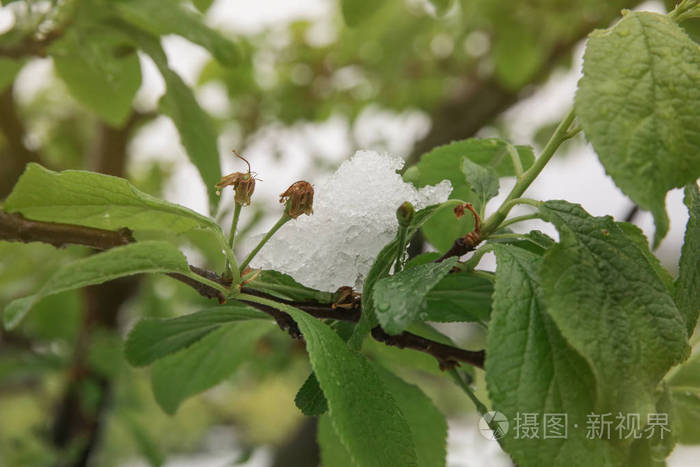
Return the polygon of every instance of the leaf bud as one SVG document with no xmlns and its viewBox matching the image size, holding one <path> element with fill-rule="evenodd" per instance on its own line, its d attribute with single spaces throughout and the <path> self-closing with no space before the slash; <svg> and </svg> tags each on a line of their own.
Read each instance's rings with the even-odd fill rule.
<svg viewBox="0 0 700 467">
<path fill-rule="evenodd" d="M 408 227 L 413 217 L 415 210 L 412 204 L 407 201 L 400 205 L 396 212 L 396 215 L 398 222 L 401 227 Z"/>
</svg>

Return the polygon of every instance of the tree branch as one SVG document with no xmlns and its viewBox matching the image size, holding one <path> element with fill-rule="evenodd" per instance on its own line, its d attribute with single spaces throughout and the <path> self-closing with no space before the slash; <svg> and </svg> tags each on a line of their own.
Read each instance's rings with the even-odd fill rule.
<svg viewBox="0 0 700 467">
<path fill-rule="evenodd" d="M 130 230 L 111 231 L 74 225 L 28 220 L 19 214 L 0 211 L 0 240 L 27 242 L 39 241 L 57 246 L 63 246 L 70 243 L 87 246 L 100 250 L 104 250 L 117 246 L 125 245 L 134 241 Z M 429 354 L 437 359 L 441 369 L 450 368 L 462 362 L 483 368 L 484 351 L 474 352 L 447 345 L 407 332 L 394 336 L 387 335 L 381 328 L 377 327 L 372 331 L 372 335 L 377 341 L 400 348 L 409 348 Z M 294 306 L 319 319 L 330 319 L 343 321 L 358 322 L 362 311 L 359 305 L 348 308 L 334 307 L 333 304 L 284 300 L 244 286 L 242 292 Z M 256 303 L 246 302 L 250 305 L 272 316 L 282 330 L 287 331 L 294 339 L 302 337 L 297 325 L 289 315 L 273 308 Z M 215 298 L 221 303 L 226 302 L 225 298 L 219 290 L 181 274 L 171 273 L 169 276 L 184 283 L 206 298 Z M 207 279 L 227 286 L 231 285 L 220 274 L 194 266 L 190 266 L 191 271 Z"/>
<path fill-rule="evenodd" d="M 117 231 L 112 231 L 81 226 L 68 224 L 35 221 L 24 218 L 20 213 L 8 213 L 0 210 L 0 240 L 29 243 L 34 242 L 48 243 L 56 247 L 61 247 L 71 244 L 75 244 L 87 246 L 100 250 L 104 250 L 134 242 L 132 232 L 128 229 L 121 229 Z"/>
</svg>

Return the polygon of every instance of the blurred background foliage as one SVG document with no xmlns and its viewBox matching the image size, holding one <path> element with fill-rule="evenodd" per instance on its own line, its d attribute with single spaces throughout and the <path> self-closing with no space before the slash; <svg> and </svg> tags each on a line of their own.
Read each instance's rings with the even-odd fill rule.
<svg viewBox="0 0 700 467">
<path fill-rule="evenodd" d="M 402 115 L 416 111 L 430 123 L 425 132 L 405 133 L 405 156 L 412 163 L 434 146 L 469 137 L 488 125 L 492 134 L 508 135 L 498 115 L 533 92 L 554 71 L 570 67 L 573 48 L 594 28 L 610 25 L 622 9 L 636 6 L 635 0 L 384 0 L 329 1 L 328 15 L 320 21 L 297 19 L 252 32 L 210 28 L 216 21 L 209 8 L 246 9 L 245 2 L 126 0 L 2 1 L 3 32 L 0 36 L 0 200 L 7 195 L 28 162 L 38 162 L 54 170 L 82 168 L 129 178 L 139 189 L 161 197 L 176 164 L 166 157 L 137 162 L 134 140 L 164 114 L 173 120 L 190 160 L 202 169 L 211 192 L 220 174 L 220 161 L 234 147 L 241 152 L 270 136 L 269 129 L 292 128 L 340 119 L 349 154 L 359 146 L 388 149 L 386 140 L 359 138 L 359 127 L 376 124 L 371 114 Z M 45 299 L 17 331 L 0 331 L 0 466 L 161 465 L 165 460 L 207 452 L 221 454 L 232 462 L 255 462 L 259 465 L 315 465 L 314 423 L 295 408 L 293 398 L 310 371 L 303 346 L 282 333 L 270 333 L 257 348 L 256 357 L 226 383 L 186 402 L 174 417 L 167 416 L 154 403 L 146 371 L 129 367 L 123 360 L 121 338 L 138 317 L 169 317 L 191 312 L 208 305 L 196 292 L 166 277 L 134 277 Z M 82 247 L 55 249 L 49 245 L 0 243 L 0 306 L 37 288 L 56 267 L 91 252 Z M 468 401 L 442 378 L 434 362 L 422 354 L 372 344 L 369 352 L 406 379 L 419 383 L 449 417 L 458 418 L 472 410 Z M 176 34 L 204 48 L 209 58 L 194 79 L 181 77 L 170 68 L 159 42 Z M 175 237 L 198 265 L 219 271 L 223 264 L 204 234 Z M 141 88 L 153 63 L 165 80 L 166 94 L 159 104 Z M 337 165 L 309 140 L 303 150 L 314 166 L 325 171 Z M 482 348 L 484 336 L 477 327 L 458 334 L 462 347 Z M 214 85 L 219 105 L 203 105 L 203 92 Z M 281 153 L 289 143 L 283 134 L 267 147 Z M 263 218 L 264 205 L 259 202 L 248 228 Z M 534 142 L 545 139 L 552 125 L 544 125 Z M 46 76 L 31 76 L 27 70 L 43 70 Z M 223 202 L 219 217 L 230 215 Z M 688 24 L 689 31 L 697 35 L 697 24 Z M 31 85 L 39 77 L 45 85 Z"/>
</svg>

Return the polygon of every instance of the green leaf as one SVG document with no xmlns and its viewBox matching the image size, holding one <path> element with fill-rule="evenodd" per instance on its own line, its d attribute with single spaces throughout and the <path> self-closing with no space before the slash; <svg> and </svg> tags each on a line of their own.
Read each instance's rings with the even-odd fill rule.
<svg viewBox="0 0 700 467">
<path fill-rule="evenodd" d="M 685 318 L 688 335 L 692 335 L 695 328 L 700 310 L 700 262 L 697 258 L 700 258 L 700 192 L 696 183 L 686 186 L 684 201 L 688 209 L 689 217 L 686 227 L 684 242 L 679 263 L 679 274 L 675 286 L 675 300 L 678 307 Z"/>
<path fill-rule="evenodd" d="M 221 173 L 216 129 L 207 113 L 200 107 L 191 88 L 185 84 L 181 77 L 169 67 L 167 58 L 157 38 L 139 29 L 128 24 L 121 24 L 120 28 L 128 35 L 136 46 L 141 49 L 151 57 L 165 80 L 166 92 L 159 101 L 159 111 L 170 117 L 178 130 L 181 143 L 185 149 L 191 162 L 197 168 L 206 187 L 209 200 L 210 212 L 215 213 L 217 209 L 219 198 L 215 184 L 220 181 Z M 161 2 L 156 2 L 163 11 L 169 8 L 162 8 Z"/>
<path fill-rule="evenodd" d="M 669 293 L 673 294 L 674 288 L 673 279 L 670 274 L 662 265 L 659 259 L 650 251 L 648 239 L 640 228 L 633 224 L 625 222 L 617 222 L 617 224 L 627 237 L 637 245 L 640 251 L 647 259 L 649 263 L 656 272 L 660 279 L 668 289 Z"/>
<path fill-rule="evenodd" d="M 217 132 L 209 116 L 199 105 L 192 91 L 182 80 L 178 74 L 168 68 L 159 67 L 166 83 L 167 90 L 159 103 L 159 110 L 172 119 L 179 132 L 181 142 L 188 154 L 190 159 L 197 168 L 206 186 L 209 199 L 210 211 L 215 214 L 219 199 L 216 191 L 216 183 L 221 179 L 221 172 L 217 142 Z"/>
<path fill-rule="evenodd" d="M 497 268 L 493 307 L 486 350 L 486 382 L 493 408 L 505 415 L 510 427 L 502 441 L 505 449 L 519 466 L 565 466 L 612 465 L 609 459 L 622 454 L 614 451 L 613 443 L 602 439 L 586 439 L 587 415 L 596 412 L 596 381 L 589 365 L 567 342 L 547 312 L 542 292 L 539 274 L 542 257 L 518 247 L 496 244 Z M 544 414 L 556 414 L 562 422 L 561 414 L 566 414 L 566 438 L 553 437 L 564 432 L 550 432 L 548 438 L 544 437 Z M 519 429 L 516 420 L 526 414 L 535 414 L 538 436 L 532 439 L 523 436 L 522 417 Z"/>
<path fill-rule="evenodd" d="M 227 323 L 255 319 L 269 319 L 268 315 L 242 304 L 234 304 L 206 309 L 195 313 L 168 319 L 143 319 L 130 332 L 126 342 L 125 349 L 126 357 L 130 364 L 137 366 L 147 365 L 158 359 L 187 347 Z"/>
<path fill-rule="evenodd" d="M 426 307 L 426 295 L 441 279 L 447 275 L 457 262 L 457 258 L 453 257 L 439 263 L 430 263 L 414 267 L 377 281 L 372 290 L 376 315 L 383 329 L 390 334 L 398 334 L 402 332 L 415 320 L 422 319 L 421 315 Z"/>
<path fill-rule="evenodd" d="M 408 383 L 380 366 L 375 365 L 384 385 L 395 400 L 398 407 L 406 419 L 410 428 L 417 456 L 417 465 L 424 467 L 444 467 L 446 463 L 447 425 L 444 415 L 434 406 L 432 402 L 418 386 Z"/>
<path fill-rule="evenodd" d="M 516 172 L 508 151 L 508 142 L 495 138 L 470 138 L 434 148 L 429 152 L 421 156 L 420 160 L 417 164 L 406 171 L 404 179 L 419 187 L 436 184 L 445 179 L 451 180 L 453 187 L 466 185 L 462 171 L 462 161 L 465 157 L 483 167 L 493 169 L 499 177 L 508 176 L 514 176 Z M 534 162 L 534 154 L 532 148 L 528 146 L 516 146 L 524 170 L 528 169 Z"/>
<path fill-rule="evenodd" d="M 640 439 L 634 441 L 630 449 L 630 456 L 626 465 L 645 467 L 665 467 L 667 458 L 675 446 L 677 440 L 676 431 L 676 419 L 671 392 L 668 386 L 662 383 L 661 387 L 656 392 L 656 403 L 654 413 L 656 417 L 662 417 L 658 426 L 647 425 L 642 431 Z M 648 419 L 641 421 L 646 424 Z M 665 424 L 663 419 L 664 415 L 666 417 Z"/>
<path fill-rule="evenodd" d="M 387 276 L 398 254 L 398 240 L 396 237 L 382 249 L 375 260 L 366 277 L 363 285 L 362 302 L 362 308 L 363 312 L 352 336 L 349 341 L 350 347 L 354 349 L 360 349 L 365 338 L 369 333 L 372 327 L 376 326 L 377 320 L 374 308 L 374 300 L 372 291 L 375 284 L 379 279 Z M 415 235 L 416 231 L 424 225 L 442 206 L 454 206 L 454 202 L 445 203 L 429 206 L 415 213 L 406 232 L 406 240 L 409 241 Z"/>
<path fill-rule="evenodd" d="M 35 294 L 10 302 L 4 310 L 3 317 L 5 327 L 9 329 L 15 327 L 36 302 L 47 296 L 65 291 L 102 283 L 121 277 L 141 273 L 175 272 L 189 274 L 189 268 L 186 259 L 178 249 L 167 242 L 147 241 L 119 247 L 84 258 L 59 268 Z"/>
<path fill-rule="evenodd" d="M 305 416 L 320 416 L 328 411 L 328 404 L 314 373 L 311 373 L 299 390 L 295 398 L 295 404 Z"/>
<path fill-rule="evenodd" d="M 576 97 L 576 113 L 587 137 L 591 142 L 606 170 L 620 188 L 642 208 L 652 212 L 657 227 L 653 245 L 657 246 L 668 230 L 668 219 L 665 209 L 665 197 L 668 190 L 694 182 L 700 175 L 700 158 L 696 157 L 700 142 L 697 121 L 700 116 L 700 90 L 696 84 L 700 73 L 700 49 L 673 21 L 662 15 L 645 12 L 626 13 L 620 22 L 610 29 L 591 33 L 584 57 L 583 74 Z"/>
<path fill-rule="evenodd" d="M 197 229 L 209 230 L 215 234 L 221 242 L 225 242 L 221 229 L 213 220 L 181 206 L 169 203 L 137 190 L 125 179 L 86 171 L 68 170 L 61 172 L 54 172 L 31 162 L 20 178 L 3 206 L 4 210 L 19 213 L 34 220 L 67 223 L 112 230 L 125 227 L 135 230 L 165 230 L 176 233 Z"/>
<path fill-rule="evenodd" d="M 547 57 L 546 45 L 541 39 L 542 35 L 529 24 L 524 24 L 513 16 L 509 15 L 504 15 L 499 18 L 498 27 L 494 30 L 492 51 L 491 55 L 494 65 L 494 75 L 502 86 L 512 91 L 518 91 L 525 85 L 532 81 L 535 74 L 541 69 L 543 62 Z"/>
<path fill-rule="evenodd" d="M 700 354 L 696 345 L 694 353 L 686 362 L 671 371 L 665 380 L 671 394 L 673 419 L 673 435 L 681 444 L 700 444 Z"/>
<path fill-rule="evenodd" d="M 160 0 L 123 0 L 112 3 L 122 18 L 141 29 L 156 36 L 161 36 L 171 34 L 177 34 L 207 49 L 220 62 L 225 65 L 234 65 L 238 59 L 238 52 L 235 44 L 220 33 L 206 26 L 203 15 L 184 8 L 180 2 L 171 3 L 166 8 Z M 206 1 L 199 1 L 201 7 Z"/>
<path fill-rule="evenodd" d="M 15 77 L 24 64 L 23 61 L 15 60 L 8 58 L 4 57 L 0 57 L 0 92 L 4 91 L 6 87 L 10 85 L 14 81 Z"/>
<path fill-rule="evenodd" d="M 479 165 L 473 162 L 468 158 L 463 158 L 461 168 L 467 183 L 477 196 L 481 206 L 485 206 L 486 202 L 497 195 L 499 190 L 499 183 L 497 174 L 493 169 Z"/>
<path fill-rule="evenodd" d="M 542 256 L 549 247 L 553 246 L 556 242 L 552 238 L 538 230 L 534 230 L 525 234 L 521 234 L 521 238 L 513 239 L 494 239 L 488 240 L 492 243 L 503 243 L 519 247 Z M 498 233 L 513 233 L 510 229 L 504 229 L 497 232 Z"/>
<path fill-rule="evenodd" d="M 151 467 L 159 467 L 165 463 L 165 456 L 160 447 L 156 439 L 138 422 L 134 418 L 122 415 L 122 419 L 125 427 L 130 434 L 142 456 L 145 458 Z"/>
<path fill-rule="evenodd" d="M 341 10 L 346 24 L 351 27 L 357 26 L 375 13 L 381 7 L 384 2 L 380 0 L 341 0 Z"/>
<path fill-rule="evenodd" d="M 471 321 L 484 322 L 488 321 L 491 311 L 493 288 L 492 281 L 469 272 L 460 272 L 446 275 L 426 296 L 425 309 L 425 321 L 448 322 Z"/>
<path fill-rule="evenodd" d="M 685 320 L 675 305 L 666 287 L 647 257 L 640 249 L 610 217 L 592 217 L 579 206 L 562 201 L 547 201 L 540 208 L 540 212 L 559 230 L 561 242 L 549 249 L 545 255 L 542 273 L 542 285 L 549 312 L 567 342 L 588 361 L 597 379 L 597 401 L 599 409 L 645 414 L 653 409 L 653 392 L 658 382 L 672 365 L 682 360 L 687 354 L 687 337 Z"/>
<path fill-rule="evenodd" d="M 194 5 L 200 12 L 204 13 L 209 9 L 212 4 L 214 0 L 193 0 Z"/>
<path fill-rule="evenodd" d="M 325 466 L 342 467 L 355 467 L 350 454 L 341 441 L 334 429 L 329 415 L 324 415 L 319 417 L 317 439 L 320 450 L 321 465 Z"/>
<path fill-rule="evenodd" d="M 680 444 L 695 445 L 700 444 L 700 391 L 690 391 L 685 390 L 681 391 L 674 391 L 672 397 L 674 413 L 674 435 Z"/>
<path fill-rule="evenodd" d="M 151 374 L 152 389 L 157 402 L 166 413 L 174 414 L 182 402 L 187 398 L 215 386 L 233 373 L 242 362 L 249 360 L 252 355 L 255 341 L 275 327 L 273 323 L 259 320 L 233 322 L 222 325 L 188 347 L 158 360 L 153 364 Z"/>
<path fill-rule="evenodd" d="M 445 179 L 450 180 L 453 188 L 450 199 L 460 199 L 474 203 L 477 209 L 481 208 L 480 201 L 462 172 L 463 159 L 467 158 L 476 164 L 494 171 L 499 177 L 516 175 L 506 141 L 494 138 L 484 139 L 472 138 L 437 147 L 422 156 L 418 164 L 408 169 L 404 175 L 404 179 L 419 187 L 436 184 Z M 434 217 L 423 226 L 423 232 L 427 240 L 441 252 L 447 251 L 457 237 L 463 235 L 474 228 L 472 216 L 466 215 L 459 219 L 455 218 L 452 207 L 445 207 L 436 213 Z M 524 171 L 534 163 L 534 151 L 528 146 L 516 146 Z"/>
<path fill-rule="evenodd" d="M 335 430 L 358 467 L 383 467 L 388 465 L 417 466 L 416 455 L 409 426 L 395 400 L 387 391 L 379 375 L 371 363 L 362 355 L 353 350 L 328 326 L 300 310 L 280 304 L 279 308 L 289 314 L 297 323 L 304 337 L 313 370 L 328 402 L 329 414 Z"/>
<path fill-rule="evenodd" d="M 314 301 L 322 303 L 331 303 L 333 298 L 333 294 L 328 292 L 319 291 L 302 285 L 297 282 L 291 277 L 287 275 L 276 271 L 268 270 L 263 270 L 252 280 L 245 286 L 275 296 L 282 299 L 294 301 Z"/>
<path fill-rule="evenodd" d="M 57 74 L 64 82 L 74 98 L 94 112 L 111 126 L 122 127 L 131 112 L 131 104 L 141 84 L 141 72 L 139 60 L 135 49 L 126 45 L 124 39 L 101 26 L 100 28 L 69 28 L 64 36 L 50 47 L 49 52 L 53 59 Z"/>
</svg>

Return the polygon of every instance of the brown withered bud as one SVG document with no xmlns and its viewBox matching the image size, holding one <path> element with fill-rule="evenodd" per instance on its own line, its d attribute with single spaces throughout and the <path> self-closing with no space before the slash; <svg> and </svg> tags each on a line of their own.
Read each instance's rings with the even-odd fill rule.
<svg viewBox="0 0 700 467">
<path fill-rule="evenodd" d="M 349 310 L 359 308 L 360 304 L 361 297 L 359 293 L 355 292 L 352 287 L 346 286 L 342 286 L 334 293 L 333 297 L 333 301 L 332 308 L 334 309 L 338 308 L 349 309 Z"/>
<path fill-rule="evenodd" d="M 220 190 L 228 186 L 232 186 L 235 193 L 234 199 L 237 204 L 245 206 L 250 205 L 251 201 L 251 197 L 255 189 L 255 174 L 250 172 L 250 165 L 246 159 L 241 156 L 234 150 L 234 154 L 248 164 L 248 173 L 236 172 L 225 176 L 216 184 L 217 194 L 220 194 Z"/>
<path fill-rule="evenodd" d="M 291 218 L 296 218 L 302 214 L 311 215 L 313 212 L 313 202 L 314 190 L 311 184 L 305 181 L 297 181 L 290 186 L 285 192 L 280 195 L 280 203 L 287 203 L 286 209 L 288 214 Z"/>
</svg>

